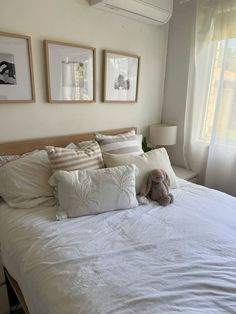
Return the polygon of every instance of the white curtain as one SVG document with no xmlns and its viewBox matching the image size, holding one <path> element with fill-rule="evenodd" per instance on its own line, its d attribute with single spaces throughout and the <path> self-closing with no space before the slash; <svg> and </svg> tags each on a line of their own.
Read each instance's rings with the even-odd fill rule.
<svg viewBox="0 0 236 314">
<path fill-rule="evenodd" d="M 188 167 L 200 173 L 201 183 L 205 184 L 206 186 L 220 190 L 236 196 L 236 0 L 198 0 L 196 11 L 196 22 L 193 36 L 187 99 L 185 119 L 184 157 Z"/>
</svg>

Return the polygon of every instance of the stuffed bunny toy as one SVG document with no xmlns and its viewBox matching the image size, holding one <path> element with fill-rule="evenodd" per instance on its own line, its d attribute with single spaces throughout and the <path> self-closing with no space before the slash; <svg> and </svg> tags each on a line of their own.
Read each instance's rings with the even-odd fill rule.
<svg viewBox="0 0 236 314">
<path fill-rule="evenodd" d="M 160 205 L 165 206 L 173 202 L 173 195 L 169 193 L 169 190 L 168 185 L 170 185 L 170 181 L 169 177 L 165 171 L 161 169 L 156 169 L 151 171 L 148 177 L 146 183 L 145 181 L 141 187 L 141 191 L 140 192 L 141 196 L 149 197 L 152 201 L 157 201 Z"/>
</svg>

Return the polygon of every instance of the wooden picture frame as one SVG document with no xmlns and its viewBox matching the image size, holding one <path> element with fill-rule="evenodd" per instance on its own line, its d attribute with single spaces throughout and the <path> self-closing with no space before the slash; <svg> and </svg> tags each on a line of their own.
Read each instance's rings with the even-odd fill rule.
<svg viewBox="0 0 236 314">
<path fill-rule="evenodd" d="M 35 90 L 33 70 L 33 63 L 32 52 L 31 37 L 29 36 L 12 33 L 0 32 L 0 104 L 15 103 L 31 103 L 35 102 Z"/>
<path fill-rule="evenodd" d="M 46 74 L 48 98 L 48 103 L 88 103 L 95 102 L 96 98 L 95 92 L 96 80 L 96 48 L 73 43 L 64 42 L 49 40 L 44 40 L 44 45 L 46 68 Z"/>
<path fill-rule="evenodd" d="M 113 51 L 111 50 L 104 50 L 103 53 L 103 102 L 120 103 L 134 103 L 138 101 L 139 74 L 140 70 L 140 58 L 139 56 L 127 53 Z"/>
</svg>

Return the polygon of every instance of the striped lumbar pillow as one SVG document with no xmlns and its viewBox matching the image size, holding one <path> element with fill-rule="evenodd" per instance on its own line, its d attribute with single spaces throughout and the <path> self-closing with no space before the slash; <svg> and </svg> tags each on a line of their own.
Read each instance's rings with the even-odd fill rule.
<svg viewBox="0 0 236 314">
<path fill-rule="evenodd" d="M 51 165 L 53 171 L 61 170 L 68 171 L 76 170 L 93 169 L 99 169 L 104 167 L 104 165 L 101 150 L 97 142 L 95 141 L 88 141 L 77 144 L 77 147 L 72 149 L 68 148 L 62 148 L 58 147 L 48 146 L 46 148 Z"/>
<path fill-rule="evenodd" d="M 131 131 L 126 133 L 113 136 L 111 136 L 100 134 L 96 134 L 96 140 L 98 141 L 101 148 L 102 152 L 104 152 L 112 154 L 129 154 L 138 155 L 143 153 L 142 146 L 142 135 L 136 135 L 134 130 Z"/>
</svg>

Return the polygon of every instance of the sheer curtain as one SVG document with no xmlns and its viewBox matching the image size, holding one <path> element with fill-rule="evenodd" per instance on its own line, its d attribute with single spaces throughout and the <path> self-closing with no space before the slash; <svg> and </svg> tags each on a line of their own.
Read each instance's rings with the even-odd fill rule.
<svg viewBox="0 0 236 314">
<path fill-rule="evenodd" d="M 220 190 L 236 196 L 236 0 L 197 0 L 196 21 L 192 45 L 192 50 L 191 57 L 185 120 L 184 156 L 187 166 L 200 173 L 201 183 L 205 183 L 206 186 Z"/>
</svg>

